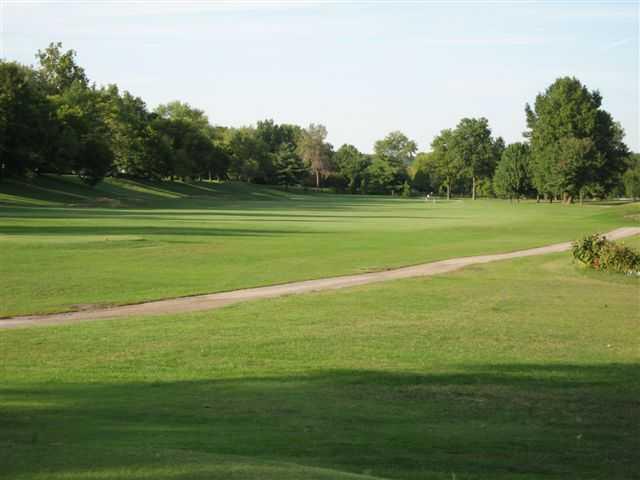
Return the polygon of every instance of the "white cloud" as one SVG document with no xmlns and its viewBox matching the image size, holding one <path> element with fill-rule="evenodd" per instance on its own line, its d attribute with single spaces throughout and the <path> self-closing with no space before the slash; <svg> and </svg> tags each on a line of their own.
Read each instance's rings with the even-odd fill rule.
<svg viewBox="0 0 640 480">
<path fill-rule="evenodd" d="M 621 40 L 615 41 L 603 47 L 602 48 L 603 51 L 607 51 L 627 44 L 633 41 L 633 38 L 629 37 Z"/>
</svg>

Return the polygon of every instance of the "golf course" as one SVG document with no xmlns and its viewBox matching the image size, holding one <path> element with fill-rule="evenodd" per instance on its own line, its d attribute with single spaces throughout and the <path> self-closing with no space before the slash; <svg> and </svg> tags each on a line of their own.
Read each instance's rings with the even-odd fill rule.
<svg viewBox="0 0 640 480">
<path fill-rule="evenodd" d="M 165 0 L 38 1 L 0 0 L 0 480 L 640 480 L 640 109 L 638 0 L 515 1 Z"/>
<path fill-rule="evenodd" d="M 250 301 L 204 312 L 120 318 L 88 323 L 0 331 L 0 462 L 4 479 L 172 478 L 416 478 L 632 478 L 638 471 L 638 349 L 639 279 L 635 277 L 583 269 L 565 252 L 470 266 L 452 273 L 279 298 Z M 583 206 L 494 200 L 434 200 L 328 194 L 234 183 L 149 182 L 109 179 L 92 189 L 70 177 L 46 176 L 32 183 L 13 181 L 0 184 L 0 252 L 2 317 L 72 311 L 368 272 L 467 256 L 514 251 L 577 239 L 586 234 L 639 225 L 640 204 L 619 202 L 587 202 Z M 640 247 L 640 236 L 623 240 L 628 246 Z"/>
<path fill-rule="evenodd" d="M 218 184 L 150 183 L 111 179 L 92 189 L 71 177 L 46 177 L 31 186 L 11 181 L 0 187 L 2 206 L 0 266 L 4 285 L 0 292 L 0 316 L 58 312 L 130 303 L 374 271 L 458 257 L 505 252 L 574 240 L 588 233 L 608 231 L 637 223 L 638 205 L 599 204 L 565 208 L 557 204 L 526 202 L 441 200 L 437 201 L 347 195 L 313 194 L 235 183 Z"/>
</svg>

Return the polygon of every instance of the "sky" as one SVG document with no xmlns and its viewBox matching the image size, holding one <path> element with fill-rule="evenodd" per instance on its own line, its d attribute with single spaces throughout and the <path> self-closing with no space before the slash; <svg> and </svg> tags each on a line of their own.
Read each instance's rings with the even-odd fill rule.
<svg viewBox="0 0 640 480">
<path fill-rule="evenodd" d="M 89 78 L 99 85 L 113 83 L 144 99 L 149 107 L 179 99 L 205 111 L 213 125 L 242 126 L 270 117 L 279 123 L 320 123 L 328 127 L 328 139 L 336 148 L 346 142 L 371 153 L 374 142 L 394 130 L 402 131 L 426 151 L 435 135 L 466 117 L 487 117 L 494 134 L 502 136 L 507 142 L 521 141 L 526 127 L 524 109 L 559 76 L 575 76 L 591 89 L 601 91 L 604 107 L 625 128 L 627 145 L 634 151 L 640 151 L 639 74 L 639 2 L 549 1 L 438 1 L 324 1 L 111 1 L 39 2 L 0 0 L 0 58 L 34 65 L 36 51 L 60 40 L 65 49 L 74 49 Z"/>
</svg>

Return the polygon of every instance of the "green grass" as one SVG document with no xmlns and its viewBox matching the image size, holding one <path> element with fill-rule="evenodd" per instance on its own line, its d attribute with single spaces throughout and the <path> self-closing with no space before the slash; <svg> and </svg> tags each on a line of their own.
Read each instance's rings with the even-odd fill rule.
<svg viewBox="0 0 640 480">
<path fill-rule="evenodd" d="M 567 253 L 476 266 L 449 275 L 392 282 L 345 290 L 245 303 L 206 313 L 121 320 L 0 332 L 0 477 L 15 479 L 279 479 L 283 478 L 352 479 L 631 479 L 640 476 L 638 450 L 640 403 L 638 334 L 640 279 L 585 270 L 574 265 Z M 626 243 L 640 247 L 640 238 Z"/>
<path fill-rule="evenodd" d="M 155 183 L 110 179 L 91 190 L 73 178 L 49 176 L 30 183 L 12 181 L 0 183 L 0 316 L 73 310 L 93 305 L 120 304 L 384 269 L 459 256 L 508 251 L 574 239 L 583 234 L 607 230 L 624 225 L 638 225 L 639 204 L 568 206 L 497 201 L 460 201 L 428 203 L 420 199 L 317 194 L 232 183 Z"/>
</svg>

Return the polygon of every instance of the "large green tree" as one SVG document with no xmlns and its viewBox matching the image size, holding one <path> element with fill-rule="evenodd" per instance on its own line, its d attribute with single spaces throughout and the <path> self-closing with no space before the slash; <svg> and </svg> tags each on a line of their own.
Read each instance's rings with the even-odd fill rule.
<svg viewBox="0 0 640 480">
<path fill-rule="evenodd" d="M 356 193 L 360 187 L 367 174 L 367 169 L 371 163 L 370 157 L 360 152 L 355 146 L 348 144 L 344 144 L 334 153 L 334 163 L 339 173 L 349 182 L 347 187 L 351 193 Z"/>
<path fill-rule="evenodd" d="M 411 187 L 418 191 L 427 194 L 437 192 L 440 187 L 440 180 L 436 172 L 436 164 L 435 166 L 436 155 L 432 152 L 419 152 L 416 156 L 414 161 L 410 167 L 409 172 L 412 179 Z"/>
<path fill-rule="evenodd" d="M 406 135 L 399 131 L 393 131 L 387 135 L 384 139 L 375 142 L 374 149 L 375 156 L 385 161 L 394 168 L 398 169 L 407 168 L 413 162 L 417 150 L 417 146 L 415 141 L 409 139 Z"/>
<path fill-rule="evenodd" d="M 46 49 L 37 51 L 36 57 L 39 66 L 38 70 L 38 74 L 49 94 L 60 94 L 75 84 L 85 87 L 89 87 L 89 81 L 83 68 L 76 63 L 76 50 L 63 50 L 62 43 L 50 43 Z"/>
<path fill-rule="evenodd" d="M 256 133 L 255 128 L 249 127 L 241 127 L 243 128 L 230 129 L 227 134 L 227 144 L 231 153 L 231 163 L 229 168 L 229 172 L 232 178 L 243 181 L 254 181 L 263 175 L 263 166 L 270 161 L 267 147 L 260 137 Z"/>
<path fill-rule="evenodd" d="M 492 177 L 500 152 L 500 142 L 496 142 L 492 136 L 487 118 L 463 118 L 458 124 L 452 135 L 451 152 L 464 167 L 468 176 L 472 180 L 471 194 L 474 201 L 476 197 L 476 187 L 479 180 Z"/>
<path fill-rule="evenodd" d="M 447 199 L 451 199 L 452 188 L 455 183 L 464 175 L 465 167 L 460 157 L 456 152 L 454 148 L 454 132 L 450 129 L 446 129 L 434 138 L 431 144 L 433 159 L 433 170 L 435 175 L 439 178 L 439 182 L 446 190 Z"/>
<path fill-rule="evenodd" d="M 298 154 L 296 145 L 292 143 L 281 143 L 276 151 L 272 155 L 273 158 L 272 163 L 274 167 L 276 178 L 276 182 L 286 187 L 300 184 L 308 173 L 308 171 L 302 159 Z"/>
<path fill-rule="evenodd" d="M 556 196 L 562 195 L 568 203 L 577 195 L 582 196 L 586 192 L 593 192 L 600 195 L 609 191 L 615 186 L 624 170 L 624 160 L 628 153 L 627 147 L 623 142 L 624 133 L 619 124 L 614 121 L 610 114 L 601 108 L 602 98 L 598 91 L 591 91 L 574 77 L 564 77 L 558 79 L 542 93 L 537 96 L 533 108 L 528 103 L 525 108 L 528 130 L 525 134 L 531 141 L 533 182 L 539 193 L 545 195 L 551 200 Z"/>
<path fill-rule="evenodd" d="M 517 199 L 529 193 L 532 190 L 530 172 L 530 149 L 528 144 L 522 143 L 512 143 L 503 152 L 500 160 L 497 165 L 493 181 L 494 190 L 498 196 L 505 197 L 511 199 L 515 198 Z"/>
<path fill-rule="evenodd" d="M 259 157 L 263 160 L 260 165 L 261 175 L 261 180 L 265 183 L 281 183 L 282 179 L 282 175 L 278 173 L 278 168 L 275 163 L 275 158 L 294 160 L 289 151 L 292 145 L 296 148 L 300 139 L 303 134 L 302 130 L 299 126 L 286 124 L 277 124 L 271 119 L 261 121 L 257 122 L 255 130 L 256 136 L 265 149 L 265 153 Z"/>
<path fill-rule="evenodd" d="M 47 155 L 47 163 L 58 171 L 63 172 L 70 171 L 76 173 L 85 182 L 92 185 L 98 182 L 111 171 L 114 156 L 110 140 L 110 132 L 102 108 L 102 100 L 100 92 L 94 86 L 90 86 L 83 68 L 75 62 L 76 53 L 72 50 L 63 51 L 61 43 L 53 44 L 36 55 L 38 62 L 37 74 L 48 96 L 54 112 L 54 116 L 58 125 L 56 135 L 49 143 Z"/>
<path fill-rule="evenodd" d="M 57 135 L 57 124 L 53 116 L 53 108 L 46 96 L 41 84 L 36 77 L 35 72 L 30 68 L 11 62 L 0 61 L 0 179 L 4 176 L 22 175 L 29 171 L 37 171 L 46 165 L 51 139 Z"/>
<path fill-rule="evenodd" d="M 408 169 L 409 165 L 413 162 L 417 149 L 416 143 L 401 132 L 397 131 L 393 131 L 387 135 L 384 139 L 375 142 L 373 159 L 368 169 L 369 179 L 369 188 L 377 193 L 394 192 L 399 192 L 403 187 L 404 183 L 409 180 Z"/>
<path fill-rule="evenodd" d="M 82 180 L 91 185 L 96 184 L 112 170 L 113 152 L 110 145 L 109 129 L 102 114 L 99 92 L 92 88 L 87 88 L 79 83 L 75 83 L 60 94 L 50 97 L 55 107 L 57 119 L 61 126 L 61 132 L 56 147 L 54 161 L 62 171 L 70 170 L 78 175 Z"/>
<path fill-rule="evenodd" d="M 114 157 L 114 168 L 117 173 L 137 177 L 155 177 L 157 170 L 154 156 L 155 152 L 150 143 L 156 141 L 153 137 L 151 129 L 151 117 L 143 100 L 126 92 L 120 93 L 117 85 L 110 85 L 100 90 L 102 103 L 103 117 L 109 129 L 109 141 Z"/>
<path fill-rule="evenodd" d="M 206 131 L 211 128 L 208 118 L 204 111 L 193 107 L 189 103 L 177 101 L 172 101 L 166 104 L 161 104 L 156 107 L 155 112 L 159 117 L 167 119 L 186 122 L 192 125 L 199 130 Z"/>
<path fill-rule="evenodd" d="M 230 162 L 230 156 L 221 131 L 210 125 L 207 115 L 201 110 L 192 107 L 188 104 L 176 100 L 167 104 L 158 106 L 155 111 L 157 118 L 153 126 L 169 139 L 173 152 L 167 173 L 171 176 L 176 175 L 183 178 L 224 177 Z"/>
</svg>

